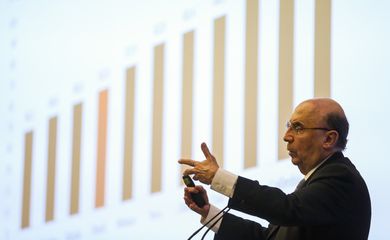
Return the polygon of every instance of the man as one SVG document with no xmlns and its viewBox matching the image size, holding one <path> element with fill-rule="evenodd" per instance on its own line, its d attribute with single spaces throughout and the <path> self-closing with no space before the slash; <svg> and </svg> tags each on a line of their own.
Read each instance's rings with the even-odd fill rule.
<svg viewBox="0 0 390 240">
<path fill-rule="evenodd" d="M 331 240 L 339 239 L 346 240 L 353 240 L 368 239 L 371 215 L 371 207 L 369 194 L 365 182 L 355 167 L 348 158 L 344 157 L 342 152 L 346 145 L 349 125 L 343 109 L 336 101 L 326 98 L 315 98 L 303 102 L 296 107 L 287 125 L 287 130 L 284 137 L 292 163 L 298 167 L 304 178 L 293 193 L 285 194 L 280 189 L 259 184 L 259 183 L 234 174 L 220 168 L 214 156 L 209 152 L 207 145 L 203 143 L 201 147 L 206 158 L 203 162 L 186 159 L 182 159 L 178 162 L 193 167 L 185 170 L 184 175 L 193 175 L 194 179 L 208 185 L 214 190 L 229 197 L 228 206 L 233 209 L 265 219 L 271 224 L 266 228 L 253 221 L 243 219 L 232 214 L 228 213 L 211 229 L 216 233 L 214 239 L 221 240 L 267 239 L 310 240 L 324 239 Z M 219 211 L 215 207 L 209 204 L 206 192 L 200 185 L 193 188 L 185 188 L 184 200 L 188 207 L 201 215 L 201 222 L 205 223 Z M 206 205 L 200 209 L 192 200 L 189 193 L 200 193 L 206 201 Z"/>
</svg>

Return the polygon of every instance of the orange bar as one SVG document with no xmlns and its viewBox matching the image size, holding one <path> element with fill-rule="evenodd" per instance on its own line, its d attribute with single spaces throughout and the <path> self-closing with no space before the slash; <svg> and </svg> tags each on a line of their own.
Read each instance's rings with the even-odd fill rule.
<svg viewBox="0 0 390 240">
<path fill-rule="evenodd" d="M 81 144 L 81 140 L 82 118 L 82 105 L 81 103 L 74 106 L 73 113 L 73 135 L 72 158 L 72 162 L 71 183 L 71 187 L 70 210 L 71 215 L 79 213 L 79 204 L 80 182 L 80 166 Z"/>
<path fill-rule="evenodd" d="M 133 153 L 134 131 L 134 117 L 135 95 L 135 74 L 136 68 L 132 67 L 127 70 L 126 89 L 125 115 L 125 129 L 124 150 L 123 175 L 123 179 L 122 200 L 129 200 L 132 196 L 132 189 L 133 159 Z"/>
<path fill-rule="evenodd" d="M 246 0 L 246 32 L 245 65 L 245 121 L 244 144 L 244 168 L 248 168 L 256 166 L 257 152 L 257 112 L 258 78 L 258 24 L 259 18 L 258 7 L 258 0 Z"/>
<path fill-rule="evenodd" d="M 22 209 L 21 226 L 22 229 L 30 226 L 30 217 L 31 195 L 31 189 L 32 167 L 32 155 L 33 137 L 33 133 L 32 131 L 25 133 L 25 143 L 24 164 L 23 187 Z"/>
<path fill-rule="evenodd" d="M 56 155 L 57 133 L 57 117 L 54 117 L 49 120 L 49 125 L 48 148 L 48 157 L 47 176 L 47 180 L 46 203 L 46 208 L 45 221 L 48 222 L 54 220 L 55 188 L 55 179 L 56 159 Z"/>
<path fill-rule="evenodd" d="M 98 126 L 98 133 L 97 152 L 97 156 L 96 179 L 96 187 L 95 208 L 104 207 L 105 191 L 105 174 L 106 156 L 107 124 L 108 102 L 108 90 L 104 90 L 99 93 L 99 103 Z"/>
<path fill-rule="evenodd" d="M 214 21 L 214 70 L 213 75 L 214 79 L 213 88 L 213 112 L 212 147 L 212 151 L 221 166 L 223 166 L 223 162 L 224 156 L 223 157 L 224 135 L 224 96 L 225 74 L 225 33 L 226 17 L 222 16 Z"/>
<path fill-rule="evenodd" d="M 286 159 L 288 156 L 285 142 L 282 140 L 286 129 L 285 125 L 292 112 L 293 106 L 293 77 L 294 55 L 293 51 L 294 43 L 294 0 L 282 0 L 280 3 L 280 21 L 279 44 L 279 90 L 278 125 L 278 159 Z"/>
</svg>

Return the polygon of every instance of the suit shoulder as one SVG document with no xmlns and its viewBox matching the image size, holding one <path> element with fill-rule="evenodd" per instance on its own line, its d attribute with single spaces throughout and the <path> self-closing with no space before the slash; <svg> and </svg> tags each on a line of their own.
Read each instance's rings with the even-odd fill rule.
<svg viewBox="0 0 390 240">
<path fill-rule="evenodd" d="M 351 161 L 347 158 L 343 157 L 343 158 L 336 159 L 332 159 L 332 161 L 326 162 L 319 168 L 316 171 L 312 176 L 310 180 L 313 181 L 319 180 L 325 178 L 329 179 L 329 178 L 342 180 L 343 181 L 351 181 L 364 182 L 363 178 L 362 177 L 359 172 Z"/>
</svg>

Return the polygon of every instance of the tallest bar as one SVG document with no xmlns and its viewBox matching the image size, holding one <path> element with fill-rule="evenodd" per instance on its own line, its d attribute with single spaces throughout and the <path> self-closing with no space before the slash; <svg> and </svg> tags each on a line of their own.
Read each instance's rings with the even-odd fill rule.
<svg viewBox="0 0 390 240">
<path fill-rule="evenodd" d="M 245 60 L 245 116 L 244 161 L 244 168 L 248 168 L 256 166 L 257 152 L 257 105 L 258 83 L 258 23 L 259 19 L 258 12 L 258 0 L 247 0 L 246 7 L 246 37 Z"/>
<path fill-rule="evenodd" d="M 331 83 L 330 85 L 331 77 L 331 0 L 316 0 L 315 7 L 315 57 L 314 82 L 315 80 L 314 89 L 314 93 L 315 97 L 330 97 L 331 93 Z"/>
</svg>

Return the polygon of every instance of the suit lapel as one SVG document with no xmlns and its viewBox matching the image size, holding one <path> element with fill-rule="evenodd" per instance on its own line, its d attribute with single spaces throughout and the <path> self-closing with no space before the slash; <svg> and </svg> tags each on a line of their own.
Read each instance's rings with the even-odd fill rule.
<svg viewBox="0 0 390 240">
<path fill-rule="evenodd" d="M 278 225 L 269 224 L 268 228 L 269 232 L 268 230 L 268 235 L 266 237 L 267 240 L 270 240 L 274 238 L 276 234 L 277 231 L 279 230 L 280 226 Z"/>
<path fill-rule="evenodd" d="M 300 189 L 304 186 L 306 182 L 305 179 L 302 179 L 298 184 L 295 190 L 296 191 Z"/>
</svg>

